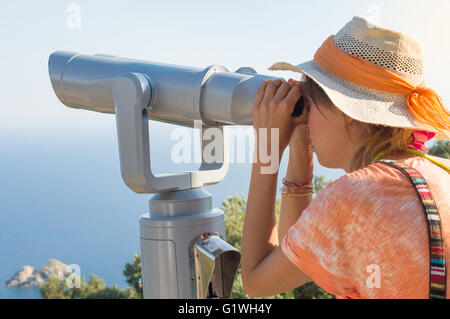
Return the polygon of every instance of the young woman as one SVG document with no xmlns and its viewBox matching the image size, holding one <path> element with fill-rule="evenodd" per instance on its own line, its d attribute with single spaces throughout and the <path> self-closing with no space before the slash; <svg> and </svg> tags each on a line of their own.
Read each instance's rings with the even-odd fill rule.
<svg viewBox="0 0 450 319">
<path fill-rule="evenodd" d="M 329 37 L 317 51 L 313 60 L 296 66 L 283 62 L 274 64 L 270 70 L 288 70 L 305 74 L 305 80 L 297 83 L 278 80 L 263 83 L 255 96 L 253 125 L 256 131 L 267 128 L 268 136 L 263 142 L 256 135 L 255 160 L 253 165 L 244 226 L 242 246 L 242 279 L 244 288 L 250 296 L 270 296 L 293 289 L 311 280 L 338 298 L 450 298 L 446 288 L 450 281 L 446 273 L 450 238 L 450 160 L 428 155 L 423 143 L 431 138 L 449 139 L 449 113 L 442 104 L 441 98 L 432 90 L 424 86 L 421 45 L 404 34 L 371 24 L 362 17 L 355 17 L 335 35 Z M 279 157 L 289 145 L 289 165 L 285 176 L 279 223 L 277 228 L 275 214 L 275 203 L 278 172 L 272 174 L 262 173 L 263 164 L 258 158 L 258 145 L 271 149 L 271 129 L 278 129 Z M 321 165 L 330 168 L 343 168 L 347 173 L 323 189 L 312 200 L 313 152 Z M 290 116 L 301 95 L 305 98 L 305 109 L 298 119 Z"/>
</svg>

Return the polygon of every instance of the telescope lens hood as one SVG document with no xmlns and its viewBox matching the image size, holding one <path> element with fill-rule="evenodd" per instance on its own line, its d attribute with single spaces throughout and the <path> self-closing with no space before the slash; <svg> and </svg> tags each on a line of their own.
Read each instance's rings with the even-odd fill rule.
<svg viewBox="0 0 450 319">
<path fill-rule="evenodd" d="M 74 57 L 78 55 L 78 53 L 71 52 L 67 51 L 56 51 L 50 55 L 48 63 L 49 74 L 52 86 L 55 93 L 60 101 L 64 104 L 66 104 L 64 101 L 64 95 L 62 91 L 62 83 L 64 71 L 70 60 Z"/>
</svg>

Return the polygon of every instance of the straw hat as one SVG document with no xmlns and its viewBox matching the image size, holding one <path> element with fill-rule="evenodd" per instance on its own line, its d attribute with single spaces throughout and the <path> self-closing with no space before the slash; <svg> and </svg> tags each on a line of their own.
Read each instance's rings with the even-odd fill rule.
<svg viewBox="0 0 450 319">
<path fill-rule="evenodd" d="M 447 137 L 441 134 L 434 128 L 418 121 L 407 108 L 407 95 L 392 94 L 376 90 L 351 83 L 328 72 L 320 66 L 313 60 L 301 64 L 295 65 L 285 62 L 279 62 L 272 65 L 268 70 L 284 70 L 302 73 L 309 77 L 321 87 L 336 107 L 350 117 L 362 122 L 433 132 L 437 133 L 436 138 L 441 139 L 447 139 Z M 423 52 L 421 44 L 414 39 L 402 33 L 387 29 L 368 21 L 365 17 L 354 16 L 333 38 L 333 44 L 346 53 L 367 60 L 393 72 L 415 86 L 425 86 L 423 64 Z"/>
</svg>

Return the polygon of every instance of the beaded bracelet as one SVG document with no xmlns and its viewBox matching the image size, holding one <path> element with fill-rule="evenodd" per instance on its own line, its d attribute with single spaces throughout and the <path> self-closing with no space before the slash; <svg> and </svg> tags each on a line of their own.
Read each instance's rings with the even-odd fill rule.
<svg viewBox="0 0 450 319">
<path fill-rule="evenodd" d="M 286 180 L 285 176 L 282 180 L 283 185 L 284 185 L 281 189 L 281 194 L 284 199 L 284 197 L 293 196 L 301 196 L 312 195 L 314 192 L 314 188 L 312 184 L 313 176 L 309 181 L 301 185 Z M 305 190 L 303 191 L 298 192 L 300 191 L 299 190 Z"/>
<path fill-rule="evenodd" d="M 288 189 L 290 188 L 286 186 L 286 185 L 281 188 L 281 196 L 284 198 L 289 196 L 293 196 L 295 197 L 300 196 L 304 196 L 311 195 L 314 193 L 313 190 L 304 191 L 298 192 L 298 188 Z"/>
<path fill-rule="evenodd" d="M 292 182 L 287 181 L 285 176 L 282 180 L 282 183 L 287 186 L 289 186 L 297 188 L 311 188 L 312 186 L 312 181 L 314 176 L 312 176 L 310 180 L 307 182 L 301 185 L 296 184 Z"/>
<path fill-rule="evenodd" d="M 291 197 L 299 197 L 311 195 L 314 193 L 312 192 L 307 192 L 309 193 L 296 194 L 288 193 L 284 193 L 282 194 L 282 198 Z"/>
</svg>

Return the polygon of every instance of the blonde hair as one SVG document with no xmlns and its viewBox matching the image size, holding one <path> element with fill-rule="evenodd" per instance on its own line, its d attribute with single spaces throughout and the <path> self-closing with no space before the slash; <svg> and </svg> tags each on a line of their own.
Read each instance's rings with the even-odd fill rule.
<svg viewBox="0 0 450 319">
<path fill-rule="evenodd" d="M 409 129 L 366 123 L 355 120 L 355 124 L 363 128 L 367 133 L 363 139 L 359 141 L 355 141 L 352 137 L 350 131 L 350 127 L 345 120 L 345 130 L 351 142 L 356 145 L 356 151 L 352 161 L 351 170 L 353 171 L 364 167 L 371 164 L 372 160 L 383 150 L 386 154 L 399 154 L 405 152 L 401 150 L 413 142 L 413 129 Z M 336 113 L 340 113 L 344 120 L 349 117 L 335 106 L 320 86 L 310 78 L 306 76 L 305 82 L 303 86 L 305 94 L 308 95 L 315 104 L 322 115 L 329 121 L 320 109 L 319 104 Z"/>
</svg>

